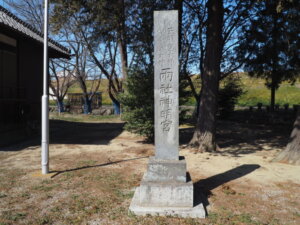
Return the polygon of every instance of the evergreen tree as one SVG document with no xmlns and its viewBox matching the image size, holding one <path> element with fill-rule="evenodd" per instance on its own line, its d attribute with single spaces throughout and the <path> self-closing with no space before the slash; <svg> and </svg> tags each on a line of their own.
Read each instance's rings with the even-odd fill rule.
<svg viewBox="0 0 300 225">
<path fill-rule="evenodd" d="M 123 118 L 126 122 L 125 129 L 129 131 L 147 137 L 148 141 L 153 141 L 154 137 L 154 103 L 153 74 L 153 70 L 151 66 L 147 68 L 141 69 L 142 68 L 137 68 L 129 71 L 128 76 L 127 83 L 126 81 L 127 91 L 119 97 L 123 106 Z"/>
<path fill-rule="evenodd" d="M 288 23 L 287 31 L 290 51 L 291 58 L 290 63 L 292 66 L 293 70 L 298 71 L 298 77 L 300 74 L 299 70 L 300 64 L 299 56 L 300 42 L 299 38 L 300 28 L 300 5 L 299 1 L 295 0 L 280 0 L 277 9 L 279 11 L 284 11 L 285 16 Z M 283 151 L 273 160 L 276 161 L 288 163 L 300 165 L 300 109 L 298 106 L 298 112 L 294 124 L 290 137 L 289 141 L 284 151 Z M 294 75 L 292 78 L 295 79 Z"/>
<path fill-rule="evenodd" d="M 245 56 L 249 59 L 245 62 L 245 69 L 249 74 L 251 76 L 263 78 L 266 80 L 266 86 L 271 89 L 271 110 L 274 110 L 275 100 L 275 92 L 283 81 L 289 81 L 294 82 L 299 72 L 299 33 L 300 29 L 299 18 L 299 1 L 286 2 L 277 0 L 265 0 L 263 1 L 258 1 L 254 6 L 252 19 L 244 27 L 242 36 L 240 37 L 242 41 L 238 49 L 239 60 L 244 60 Z M 282 8 L 283 4 L 287 7 Z"/>
</svg>

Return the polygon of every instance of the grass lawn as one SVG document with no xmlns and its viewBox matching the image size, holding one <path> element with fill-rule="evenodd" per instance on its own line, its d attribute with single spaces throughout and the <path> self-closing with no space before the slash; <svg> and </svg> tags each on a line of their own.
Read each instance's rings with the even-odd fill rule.
<svg viewBox="0 0 300 225">
<path fill-rule="evenodd" d="M 269 89 L 265 85 L 263 80 L 254 78 L 250 78 L 245 76 L 242 79 L 242 83 L 244 87 L 245 94 L 240 97 L 238 101 L 238 105 L 243 106 L 256 106 L 259 102 L 265 105 L 270 105 L 270 97 L 271 93 Z M 276 92 L 275 100 L 276 104 L 283 106 L 284 104 L 288 104 L 291 106 L 294 104 L 300 104 L 300 84 L 299 82 L 293 85 L 291 85 L 285 82 L 279 88 Z"/>
</svg>

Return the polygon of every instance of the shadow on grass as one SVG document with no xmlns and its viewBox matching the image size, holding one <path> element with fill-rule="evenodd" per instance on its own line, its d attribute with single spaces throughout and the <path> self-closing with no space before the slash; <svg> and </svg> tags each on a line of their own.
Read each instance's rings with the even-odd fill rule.
<svg viewBox="0 0 300 225">
<path fill-rule="evenodd" d="M 65 170 L 59 171 L 51 171 L 51 173 L 56 173 L 50 178 L 53 178 L 59 175 L 64 173 L 76 171 L 80 170 L 93 168 L 102 167 L 114 164 L 130 161 L 146 158 L 148 158 L 148 156 L 143 156 L 145 157 L 140 157 L 136 158 L 128 159 L 121 160 L 110 162 L 105 163 L 96 165 L 86 166 L 79 167 Z"/>
<path fill-rule="evenodd" d="M 50 130 L 49 128 L 50 136 L 50 144 L 65 144 L 98 145 L 104 145 L 109 144 L 111 140 L 112 140 L 121 134 L 123 130 L 124 123 L 89 122 L 74 122 L 59 120 L 50 120 Z M 38 148 L 41 143 L 39 134 L 34 135 L 36 136 L 28 137 L 26 141 L 25 141 L 8 146 L 4 147 L 0 147 L 0 151 L 17 151 L 22 150 L 29 147 L 36 146 L 36 148 L 28 148 L 32 150 Z"/>
<path fill-rule="evenodd" d="M 94 122 L 71 122 L 59 120 L 51 120 L 50 125 L 51 134 L 50 139 L 50 143 L 57 144 L 73 144 L 104 145 L 109 144 L 111 140 L 112 140 L 121 134 L 123 130 L 124 123 L 116 123 Z"/>
<path fill-rule="evenodd" d="M 254 124 L 238 123 L 230 121 L 219 121 L 217 124 L 217 132 L 216 137 L 217 143 L 221 150 L 217 154 L 229 155 L 234 157 L 238 157 L 242 155 L 254 153 L 266 149 L 263 147 L 267 146 L 270 149 L 281 149 L 285 147 L 288 142 L 289 135 L 292 127 L 290 124 L 269 125 L 267 124 Z M 184 128 L 180 130 L 180 144 L 188 144 L 192 137 L 195 128 Z"/>
<path fill-rule="evenodd" d="M 242 165 L 227 171 L 198 181 L 194 183 L 194 190 L 195 196 L 194 194 L 195 203 L 193 204 L 197 205 L 201 203 L 203 203 L 205 207 L 209 205 L 209 203 L 208 198 L 212 195 L 211 191 L 216 188 L 226 183 L 244 176 L 254 171 L 259 168 L 260 168 L 260 165 L 256 164 L 245 164 L 243 165 Z"/>
</svg>

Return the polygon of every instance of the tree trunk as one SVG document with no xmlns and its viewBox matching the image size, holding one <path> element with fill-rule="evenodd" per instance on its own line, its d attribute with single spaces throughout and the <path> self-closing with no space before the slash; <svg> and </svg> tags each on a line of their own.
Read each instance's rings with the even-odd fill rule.
<svg viewBox="0 0 300 225">
<path fill-rule="evenodd" d="M 200 92 L 196 100 L 196 109 L 195 112 L 196 110 L 195 114 L 196 112 L 195 117 L 196 118 L 198 119 L 200 110 L 200 101 L 202 94 L 202 87 L 200 91 Z"/>
<path fill-rule="evenodd" d="M 64 105 L 63 100 L 57 98 L 57 110 L 59 113 L 64 112 Z"/>
<path fill-rule="evenodd" d="M 83 110 L 84 114 L 90 114 L 92 111 L 91 102 L 93 102 L 89 99 L 90 98 L 86 96 L 85 98 L 84 96 L 84 105 Z"/>
<path fill-rule="evenodd" d="M 273 47 L 272 50 L 272 72 L 271 77 L 272 81 L 271 86 L 271 103 L 270 108 L 271 112 L 274 112 L 275 108 L 275 98 L 276 86 L 278 87 L 279 84 L 277 68 L 280 61 L 278 59 L 279 52 L 277 51 L 277 47 Z M 278 36 L 278 29 L 277 25 L 278 19 L 278 13 L 276 9 L 276 2 L 274 1 L 267 1 L 267 7 L 272 10 L 272 17 L 274 25 L 272 31 L 272 37 L 274 46 L 278 46 L 278 42 L 277 41 L 279 37 Z"/>
<path fill-rule="evenodd" d="M 128 65 L 126 44 L 123 42 L 126 40 L 119 40 L 119 44 L 118 44 L 120 49 L 121 61 L 122 67 L 123 81 L 126 81 L 127 79 L 127 69 Z"/>
<path fill-rule="evenodd" d="M 217 102 L 219 83 L 220 71 L 220 67 L 223 45 L 222 33 L 223 19 L 224 9 L 222 0 L 209 0 L 207 4 L 208 10 L 207 31 L 207 35 L 206 50 L 204 62 L 204 72 L 202 76 L 202 87 L 200 99 L 199 115 L 198 115 L 196 127 L 192 140 L 190 142 L 190 146 L 197 147 L 199 151 L 215 151 L 216 149 L 215 135 L 216 131 L 216 120 Z"/>
<path fill-rule="evenodd" d="M 181 53 L 181 48 L 182 32 L 182 20 L 183 4 L 183 0 L 179 0 L 175 1 L 175 9 L 178 10 L 178 15 L 179 19 L 178 17 L 179 23 L 179 32 L 178 30 L 179 36 L 179 56 Z"/>
<path fill-rule="evenodd" d="M 118 43 L 120 51 L 121 61 L 122 67 L 123 81 L 126 81 L 127 79 L 128 62 L 127 51 L 127 40 L 126 36 L 125 17 L 125 4 L 124 0 L 120 0 L 121 11 L 120 20 L 119 34 L 119 38 Z"/>
<path fill-rule="evenodd" d="M 270 109 L 273 113 L 274 110 L 275 104 L 275 95 L 276 89 L 275 85 L 272 84 L 271 89 L 271 102 L 270 100 L 271 106 L 270 104 Z"/>
<path fill-rule="evenodd" d="M 113 101 L 114 114 L 116 115 L 120 115 L 121 114 L 120 109 L 120 102 L 116 102 L 118 101 L 114 102 Z"/>
<path fill-rule="evenodd" d="M 300 107 L 298 107 L 298 111 L 296 119 L 294 124 L 293 127 L 292 133 L 291 133 L 289 141 L 284 151 L 283 151 L 272 161 L 279 162 L 288 163 L 296 165 L 300 165 Z"/>
</svg>

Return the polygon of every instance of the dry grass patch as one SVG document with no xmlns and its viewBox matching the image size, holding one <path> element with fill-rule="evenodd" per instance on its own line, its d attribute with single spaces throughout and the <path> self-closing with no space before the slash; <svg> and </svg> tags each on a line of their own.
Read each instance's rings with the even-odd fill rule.
<svg viewBox="0 0 300 225">
<path fill-rule="evenodd" d="M 262 129 L 242 124 L 227 122 L 220 125 L 219 140 L 222 148 L 219 153 L 210 153 L 194 154 L 191 149 L 185 148 L 181 150 L 180 154 L 186 157 L 188 169 L 195 184 L 195 191 L 204 193 L 207 199 L 208 219 L 184 219 L 169 217 L 139 217 L 127 212 L 135 189 L 139 184 L 146 169 L 149 156 L 153 155 L 154 146 L 150 144 L 145 144 L 142 138 L 122 131 L 122 124 L 99 123 L 85 123 L 56 121 L 52 124 L 55 131 L 54 143 L 50 145 L 50 167 L 53 173 L 46 177 L 36 175 L 40 170 L 40 148 L 38 144 L 29 146 L 0 150 L 0 225 L 35 224 L 150 224 L 194 225 L 199 224 L 251 224 L 280 225 L 285 224 L 296 225 L 300 224 L 300 188 L 299 167 L 270 162 L 281 146 L 288 134 L 282 133 L 287 129 L 279 129 L 275 132 L 268 133 L 261 137 Z M 191 130 L 185 128 L 188 135 Z"/>
</svg>

